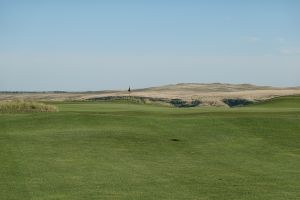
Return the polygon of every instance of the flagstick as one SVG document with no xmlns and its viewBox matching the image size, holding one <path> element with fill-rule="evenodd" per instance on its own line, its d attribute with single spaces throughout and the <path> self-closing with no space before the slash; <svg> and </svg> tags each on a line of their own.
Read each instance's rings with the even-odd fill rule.
<svg viewBox="0 0 300 200">
<path fill-rule="evenodd" d="M 129 99 L 131 99 L 131 90 L 129 85 L 128 93 L 129 95 Z"/>
</svg>

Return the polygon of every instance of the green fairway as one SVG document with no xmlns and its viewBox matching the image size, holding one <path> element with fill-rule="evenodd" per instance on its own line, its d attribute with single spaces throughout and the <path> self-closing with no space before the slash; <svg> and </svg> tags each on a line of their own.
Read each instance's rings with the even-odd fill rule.
<svg viewBox="0 0 300 200">
<path fill-rule="evenodd" d="M 149 105 L 141 105 L 121 103 L 89 102 L 55 103 L 61 112 L 50 113 L 0 114 L 0 199 L 7 200 L 19 199 L 26 200 L 92 200 L 96 199 L 157 200 L 259 200 L 300 200 L 300 97 L 285 97 L 241 108 L 187 108 L 183 109 Z"/>
</svg>

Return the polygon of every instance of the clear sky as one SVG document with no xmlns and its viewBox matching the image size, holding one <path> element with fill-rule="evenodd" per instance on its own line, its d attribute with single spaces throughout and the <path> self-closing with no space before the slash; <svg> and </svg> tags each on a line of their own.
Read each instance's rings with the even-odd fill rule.
<svg viewBox="0 0 300 200">
<path fill-rule="evenodd" d="M 117 89 L 127 89 L 129 84 L 133 88 L 137 88 L 175 83 L 188 82 L 210 83 L 215 82 L 238 83 L 250 83 L 262 85 L 285 86 L 300 86 L 300 0 L 208 0 L 204 1 L 198 0 L 135 0 L 84 0 L 80 1 L 72 0 L 28 0 L 24 1 L 8 0 L 0 0 L 0 90 L 64 90 L 71 91 Z"/>
</svg>

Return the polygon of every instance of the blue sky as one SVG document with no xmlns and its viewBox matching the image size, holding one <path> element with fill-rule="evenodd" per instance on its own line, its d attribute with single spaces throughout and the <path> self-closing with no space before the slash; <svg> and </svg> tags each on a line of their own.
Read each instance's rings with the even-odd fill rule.
<svg viewBox="0 0 300 200">
<path fill-rule="evenodd" d="M 189 0 L 175 1 L 159 0 L 137 1 L 129 0 L 69 1 L 65 0 L 33 1 L 0 0 L 0 90 L 66 90 L 70 91 L 114 89 L 125 89 L 130 85 L 134 88 L 138 88 L 172 83 L 189 82 L 209 83 L 214 82 L 239 83 L 250 83 L 262 85 L 285 86 L 300 86 L 300 1 L 284 0 L 254 1 L 225 0 L 195 1 Z"/>
</svg>

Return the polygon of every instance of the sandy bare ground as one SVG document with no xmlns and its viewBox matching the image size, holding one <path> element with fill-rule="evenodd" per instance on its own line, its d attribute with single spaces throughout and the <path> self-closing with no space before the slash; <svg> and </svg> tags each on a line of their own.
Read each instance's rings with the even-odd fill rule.
<svg viewBox="0 0 300 200">
<path fill-rule="evenodd" d="M 226 99 L 246 99 L 252 101 L 256 101 L 268 99 L 279 96 L 296 95 L 300 95 L 300 87 L 282 88 L 278 88 L 266 86 L 258 86 L 246 84 L 221 84 L 217 83 L 211 84 L 207 84 L 185 83 L 186 84 L 167 85 L 165 86 L 131 90 L 130 96 L 156 98 L 171 99 L 179 98 L 186 101 L 199 100 L 204 104 L 218 106 L 224 105 L 223 100 Z M 72 101 L 93 99 L 101 97 L 120 96 L 129 96 L 128 90 L 123 91 L 109 91 L 87 92 L 78 93 L 74 92 L 66 93 L 55 93 L 51 92 L 43 93 L 0 93 L 0 100 L 25 99 L 44 101 L 67 101 L 72 100 Z"/>
</svg>

